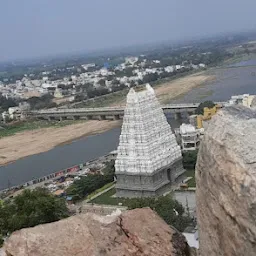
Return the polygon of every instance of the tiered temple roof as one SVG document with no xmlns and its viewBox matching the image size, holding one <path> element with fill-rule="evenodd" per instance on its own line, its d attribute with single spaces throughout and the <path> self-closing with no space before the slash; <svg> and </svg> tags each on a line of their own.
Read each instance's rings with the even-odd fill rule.
<svg viewBox="0 0 256 256">
<path fill-rule="evenodd" d="M 118 150 L 118 154 L 115 164 L 116 172 L 121 173 L 125 172 L 132 173 L 153 173 L 163 167 L 171 164 L 181 158 L 181 151 L 176 141 L 175 137 L 159 103 L 152 88 L 148 83 L 145 90 L 137 92 L 132 88 L 127 95 L 127 103 L 125 108 L 122 128 Z"/>
</svg>

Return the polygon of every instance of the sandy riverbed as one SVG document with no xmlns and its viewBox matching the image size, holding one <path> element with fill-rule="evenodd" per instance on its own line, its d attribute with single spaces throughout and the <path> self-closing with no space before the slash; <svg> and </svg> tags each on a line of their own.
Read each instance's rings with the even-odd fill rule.
<svg viewBox="0 0 256 256">
<path fill-rule="evenodd" d="M 53 127 L 21 132 L 16 134 L 12 136 L 8 136 L 0 139 L 0 166 L 5 164 L 30 155 L 36 154 L 50 150 L 58 145 L 67 143 L 81 137 L 90 135 L 95 134 L 101 133 L 117 126 L 120 125 L 120 121 L 102 121 L 90 120 L 92 121 L 87 121 L 58 128 Z"/>
<path fill-rule="evenodd" d="M 162 84 L 156 87 L 155 90 L 158 99 L 163 103 L 167 103 L 172 99 L 174 99 L 182 96 L 194 88 L 199 86 L 203 86 L 206 82 L 212 81 L 216 78 L 215 77 L 214 75 L 208 75 L 204 73 L 206 72 L 202 72 L 200 73 L 194 74 L 181 78 L 168 82 Z"/>
<path fill-rule="evenodd" d="M 168 103 L 173 99 L 175 99 L 182 96 L 194 88 L 204 85 L 207 82 L 215 80 L 215 76 L 206 74 L 206 72 L 202 72 L 190 75 L 170 81 L 162 83 L 156 86 L 154 86 L 154 89 L 158 99 L 161 103 Z M 120 106 L 125 105 L 125 99 L 123 99 L 113 104 L 110 105 L 112 106 Z"/>
</svg>

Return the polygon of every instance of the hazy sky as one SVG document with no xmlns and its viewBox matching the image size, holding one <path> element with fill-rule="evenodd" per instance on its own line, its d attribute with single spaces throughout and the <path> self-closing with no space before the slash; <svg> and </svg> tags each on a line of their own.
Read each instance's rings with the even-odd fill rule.
<svg viewBox="0 0 256 256">
<path fill-rule="evenodd" d="M 119 46 L 126 46 L 138 44 L 202 36 L 231 31 L 251 30 L 256 28 L 256 0 L 250 0 L 127 0 L 0 0 L 0 62 L 7 59 L 26 58 L 48 55 L 81 51 L 88 51 Z"/>
</svg>

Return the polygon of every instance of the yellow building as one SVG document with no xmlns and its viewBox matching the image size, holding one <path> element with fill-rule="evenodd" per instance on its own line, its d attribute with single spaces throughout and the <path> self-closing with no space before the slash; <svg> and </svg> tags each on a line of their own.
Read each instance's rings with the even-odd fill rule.
<svg viewBox="0 0 256 256">
<path fill-rule="evenodd" d="M 211 119 L 217 112 L 221 106 L 217 105 L 215 105 L 215 106 L 211 108 L 205 107 L 204 108 L 203 115 L 197 115 L 197 128 L 200 129 L 204 127 L 203 124 L 203 122 Z"/>
</svg>

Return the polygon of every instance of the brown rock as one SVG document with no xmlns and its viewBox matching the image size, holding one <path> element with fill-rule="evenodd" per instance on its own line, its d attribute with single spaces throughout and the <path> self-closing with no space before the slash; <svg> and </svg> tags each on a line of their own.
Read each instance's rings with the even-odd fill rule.
<svg viewBox="0 0 256 256">
<path fill-rule="evenodd" d="M 256 112 L 250 109 L 236 106 L 224 109 L 217 114 L 211 121 L 205 133 L 203 140 L 201 144 L 196 167 L 197 191 L 197 211 L 199 226 L 199 241 L 200 255 L 205 256 L 256 256 Z"/>
<path fill-rule="evenodd" d="M 182 256 L 190 256 L 189 248 L 183 235 L 172 229 L 154 212 L 148 208 L 137 209 L 113 216 L 98 216 L 90 213 L 71 217 L 57 222 L 38 226 L 14 232 L 8 240 L 4 243 L 4 248 L 8 255 L 17 256 L 69 256 L 73 255 L 80 256 L 101 256 L 99 255 L 113 256 L 173 256 L 177 255 Z"/>
</svg>

